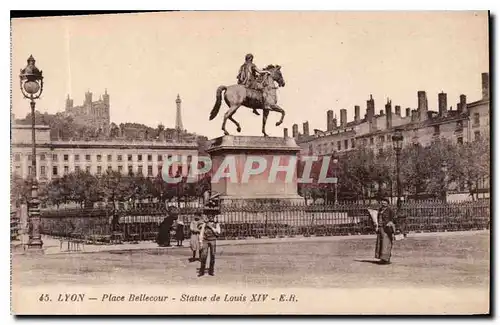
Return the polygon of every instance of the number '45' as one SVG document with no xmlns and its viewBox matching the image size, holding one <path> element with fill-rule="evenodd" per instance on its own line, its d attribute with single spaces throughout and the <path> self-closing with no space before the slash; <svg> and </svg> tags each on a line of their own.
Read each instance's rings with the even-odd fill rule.
<svg viewBox="0 0 500 325">
<path fill-rule="evenodd" d="M 48 294 L 42 294 L 39 299 L 39 301 L 44 302 L 48 302 L 50 299 Z"/>
</svg>

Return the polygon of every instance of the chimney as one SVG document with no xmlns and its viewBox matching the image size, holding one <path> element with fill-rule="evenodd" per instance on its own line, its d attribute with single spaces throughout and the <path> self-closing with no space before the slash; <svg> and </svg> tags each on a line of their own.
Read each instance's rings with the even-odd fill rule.
<svg viewBox="0 0 500 325">
<path fill-rule="evenodd" d="M 384 116 L 384 110 L 380 110 L 380 111 L 379 115 L 382 116 Z"/>
<path fill-rule="evenodd" d="M 375 113 L 375 106 L 373 98 L 371 94 L 370 93 L 370 98 L 367 102 L 367 110 L 366 115 L 368 122 L 371 122 Z"/>
<path fill-rule="evenodd" d="M 406 115 L 404 116 L 409 117 L 411 116 L 411 110 L 408 106 L 408 108 L 406 108 Z"/>
<path fill-rule="evenodd" d="M 292 129 L 292 134 L 293 138 L 297 138 L 298 136 L 298 126 L 297 124 L 293 124 Z"/>
<path fill-rule="evenodd" d="M 354 107 L 355 111 L 354 118 L 355 122 L 359 122 L 360 120 L 360 106 L 356 105 Z"/>
<path fill-rule="evenodd" d="M 386 123 L 386 127 L 387 129 L 391 129 L 392 127 L 392 101 L 388 99 L 387 103 L 385 106 Z"/>
<path fill-rule="evenodd" d="M 347 123 L 347 110 L 345 109 L 341 109 L 340 112 L 340 126 L 342 127 L 346 127 Z"/>
<path fill-rule="evenodd" d="M 418 110 L 412 110 L 411 113 L 411 122 L 413 122 L 417 121 L 419 116 L 418 115 Z"/>
<path fill-rule="evenodd" d="M 333 127 L 334 129 L 337 128 L 337 120 L 336 115 L 333 120 Z"/>
<path fill-rule="evenodd" d="M 333 121 L 334 117 L 334 113 L 333 110 L 328 110 L 327 113 L 327 131 L 330 131 L 334 129 Z"/>
<path fill-rule="evenodd" d="M 460 102 L 459 109 L 460 113 L 465 113 L 467 112 L 467 108 L 466 95 L 462 95 L 464 94 L 460 95 Z"/>
<path fill-rule="evenodd" d="M 417 110 L 420 121 L 423 121 L 427 119 L 428 104 L 427 100 L 426 93 L 425 91 L 418 91 L 417 95 L 418 97 L 418 108 Z"/>
<path fill-rule="evenodd" d="M 481 78 L 482 76 L 482 99 L 489 99 L 489 94 L 490 90 L 489 85 L 489 73 L 482 73 Z"/>
<path fill-rule="evenodd" d="M 303 123 L 303 132 L 304 136 L 309 136 L 309 126 L 308 121 L 307 121 Z"/>
<path fill-rule="evenodd" d="M 395 108 L 395 114 L 401 117 L 401 107 L 400 105 L 396 105 Z"/>
<path fill-rule="evenodd" d="M 445 117 L 446 115 L 447 117 L 447 94 L 443 92 L 442 92 L 438 94 L 438 98 L 439 116 Z"/>
<path fill-rule="evenodd" d="M 288 138 L 288 128 L 284 128 L 283 130 L 284 134 L 284 138 Z"/>
</svg>

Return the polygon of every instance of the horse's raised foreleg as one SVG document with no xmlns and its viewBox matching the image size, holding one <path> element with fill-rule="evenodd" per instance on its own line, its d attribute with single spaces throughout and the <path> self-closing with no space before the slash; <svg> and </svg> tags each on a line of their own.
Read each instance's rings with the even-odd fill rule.
<svg viewBox="0 0 500 325">
<path fill-rule="evenodd" d="M 265 109 L 263 110 L 263 114 L 262 131 L 263 135 L 266 137 L 268 136 L 265 130 L 266 122 L 267 122 L 267 118 L 269 114 L 269 109 Z"/>
<path fill-rule="evenodd" d="M 272 110 L 276 112 L 277 112 L 281 113 L 281 117 L 279 121 L 277 123 L 276 121 L 276 126 L 278 126 L 282 124 L 285 116 L 285 112 L 281 107 L 276 104 L 272 104 L 274 105 L 270 105 L 271 109 Z"/>
<path fill-rule="evenodd" d="M 224 114 L 223 124 L 222 125 L 222 130 L 223 130 L 225 135 L 229 135 L 225 127 L 226 125 L 227 120 L 229 119 L 234 122 L 236 121 L 232 118 L 232 115 L 236 112 L 240 105 L 232 105 L 228 111 Z M 238 129 L 241 130 L 241 126 L 240 128 L 238 123 L 236 122 Z"/>
</svg>

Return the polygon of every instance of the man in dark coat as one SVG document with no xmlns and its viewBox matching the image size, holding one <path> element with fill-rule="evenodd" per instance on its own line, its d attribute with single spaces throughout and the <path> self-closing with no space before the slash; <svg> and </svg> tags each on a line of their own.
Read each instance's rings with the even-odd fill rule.
<svg viewBox="0 0 500 325">
<path fill-rule="evenodd" d="M 200 224 L 200 236 L 199 234 L 201 248 L 200 253 L 200 268 L 198 276 L 203 276 L 205 272 L 206 264 L 208 255 L 210 255 L 210 260 L 209 267 L 208 271 L 209 275 L 214 276 L 215 259 L 216 249 L 216 238 L 220 235 L 221 231 L 220 225 L 215 218 L 214 214 L 209 213 Z"/>
<path fill-rule="evenodd" d="M 178 217 L 178 209 L 175 207 L 169 207 L 168 213 L 167 215 L 161 223 L 159 227 L 158 237 L 157 242 L 159 246 L 164 247 L 171 247 L 171 242 L 170 244 L 171 236 L 171 232 L 174 220 Z"/>
<path fill-rule="evenodd" d="M 389 203 L 387 199 L 382 199 L 380 209 L 378 210 L 376 227 L 377 237 L 375 252 L 375 258 L 380 259 L 379 264 L 390 264 L 391 253 L 394 239 L 395 235 L 395 226 L 394 222 L 395 216 L 394 211 L 389 207 Z"/>
</svg>

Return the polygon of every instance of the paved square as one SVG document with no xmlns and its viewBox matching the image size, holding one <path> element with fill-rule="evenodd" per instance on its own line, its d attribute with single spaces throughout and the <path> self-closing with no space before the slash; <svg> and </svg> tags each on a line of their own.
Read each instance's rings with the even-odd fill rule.
<svg viewBox="0 0 500 325">
<path fill-rule="evenodd" d="M 119 284 L 138 285 L 142 284 L 187 285 L 199 284 L 233 286 L 270 286 L 318 288 L 412 287 L 489 288 L 489 232 L 484 232 L 429 234 L 411 237 L 395 243 L 391 265 L 385 266 L 372 264 L 375 239 L 348 237 L 317 241 L 313 238 L 299 242 L 283 242 L 271 244 L 249 244 L 218 247 L 216 277 L 197 278 L 196 273 L 199 262 L 189 263 L 190 250 L 186 248 L 153 249 L 94 253 L 46 255 L 42 257 L 15 255 L 12 262 L 13 281 L 15 285 L 30 286 L 57 284 L 102 285 L 115 285 Z"/>
</svg>

